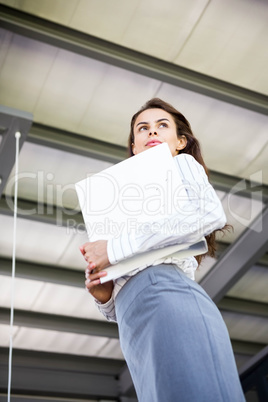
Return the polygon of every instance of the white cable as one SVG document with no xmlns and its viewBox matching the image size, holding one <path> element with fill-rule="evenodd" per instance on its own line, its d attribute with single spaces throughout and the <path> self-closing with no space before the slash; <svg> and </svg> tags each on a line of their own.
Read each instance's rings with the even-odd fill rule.
<svg viewBox="0 0 268 402">
<path fill-rule="evenodd" d="M 13 244 L 12 263 L 12 267 L 11 290 L 11 297 L 10 320 L 10 340 L 9 355 L 8 378 L 8 402 L 10 402 L 11 385 L 12 365 L 12 360 L 13 338 L 13 333 L 14 311 L 14 304 L 15 282 L 15 272 L 16 250 L 17 214 L 17 208 L 18 186 L 18 182 L 19 160 L 19 140 L 21 136 L 21 132 L 15 132 L 16 144 L 15 168 L 15 178 L 14 201 L 14 211 L 13 234 Z"/>
</svg>

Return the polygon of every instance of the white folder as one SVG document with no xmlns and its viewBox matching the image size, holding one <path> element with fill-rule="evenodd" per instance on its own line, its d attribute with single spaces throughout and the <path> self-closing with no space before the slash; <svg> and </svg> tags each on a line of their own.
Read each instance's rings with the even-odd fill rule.
<svg viewBox="0 0 268 402">
<path fill-rule="evenodd" d="M 118 237 L 122 232 L 135 233 L 148 229 L 148 225 L 153 227 L 159 219 L 166 219 L 172 214 L 177 213 L 187 200 L 187 194 L 167 143 L 163 143 L 136 155 L 79 182 L 75 185 L 89 240 L 94 241 L 102 239 L 107 240 L 113 237 Z M 161 258 L 170 256 L 176 253 L 176 257 L 182 258 L 207 252 L 206 238 L 202 238 L 194 244 L 178 244 L 138 254 L 121 262 L 106 268 L 107 274 L 101 281 L 103 283 L 124 275 L 141 266 L 148 265 Z"/>
</svg>

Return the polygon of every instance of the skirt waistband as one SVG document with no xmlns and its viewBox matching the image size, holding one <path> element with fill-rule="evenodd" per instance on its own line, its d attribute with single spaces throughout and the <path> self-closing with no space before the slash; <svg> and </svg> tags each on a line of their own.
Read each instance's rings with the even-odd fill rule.
<svg viewBox="0 0 268 402">
<path fill-rule="evenodd" d="M 139 295 L 143 291 L 150 286 L 156 285 L 159 282 L 169 282 L 174 283 L 174 281 L 183 281 L 186 287 L 197 287 L 201 289 L 199 285 L 191 279 L 188 278 L 176 265 L 172 264 L 158 264 L 160 265 L 151 266 L 146 268 L 135 275 L 129 279 L 127 283 L 121 289 L 116 297 L 115 302 L 116 313 L 117 317 L 122 317 L 125 311 L 130 305 Z"/>
</svg>

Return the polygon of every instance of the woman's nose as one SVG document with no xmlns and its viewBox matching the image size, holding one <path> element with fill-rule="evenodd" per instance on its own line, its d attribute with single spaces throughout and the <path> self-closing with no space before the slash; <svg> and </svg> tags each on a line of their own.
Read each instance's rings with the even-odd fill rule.
<svg viewBox="0 0 268 402">
<path fill-rule="evenodd" d="M 156 135 L 157 135 L 157 132 L 155 130 L 154 132 L 150 132 L 149 135 L 149 136 Z"/>
</svg>

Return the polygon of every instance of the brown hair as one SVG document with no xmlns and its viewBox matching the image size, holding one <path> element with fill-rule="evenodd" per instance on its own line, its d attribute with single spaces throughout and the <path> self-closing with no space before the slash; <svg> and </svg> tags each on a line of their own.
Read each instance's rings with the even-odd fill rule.
<svg viewBox="0 0 268 402">
<path fill-rule="evenodd" d="M 175 122 L 177 129 L 177 134 L 178 138 L 185 136 L 187 140 L 187 144 L 184 149 L 180 150 L 179 153 L 186 153 L 192 155 L 203 167 L 208 176 L 208 170 L 203 159 L 199 142 L 193 133 L 190 124 L 186 118 L 177 110 L 173 106 L 158 98 L 153 98 L 145 103 L 138 112 L 133 115 L 131 122 L 131 127 L 128 142 L 128 148 L 130 156 L 134 156 L 132 146 L 134 143 L 134 125 L 136 120 L 140 113 L 148 109 L 161 109 L 169 113 L 173 118 Z M 206 236 L 208 248 L 207 256 L 215 257 L 216 245 L 216 241 L 215 237 L 217 230 Z M 199 265 L 206 254 L 202 255 L 196 256 L 197 261 Z M 221 231 L 229 226 L 227 225 L 222 229 L 218 231 Z"/>
</svg>

